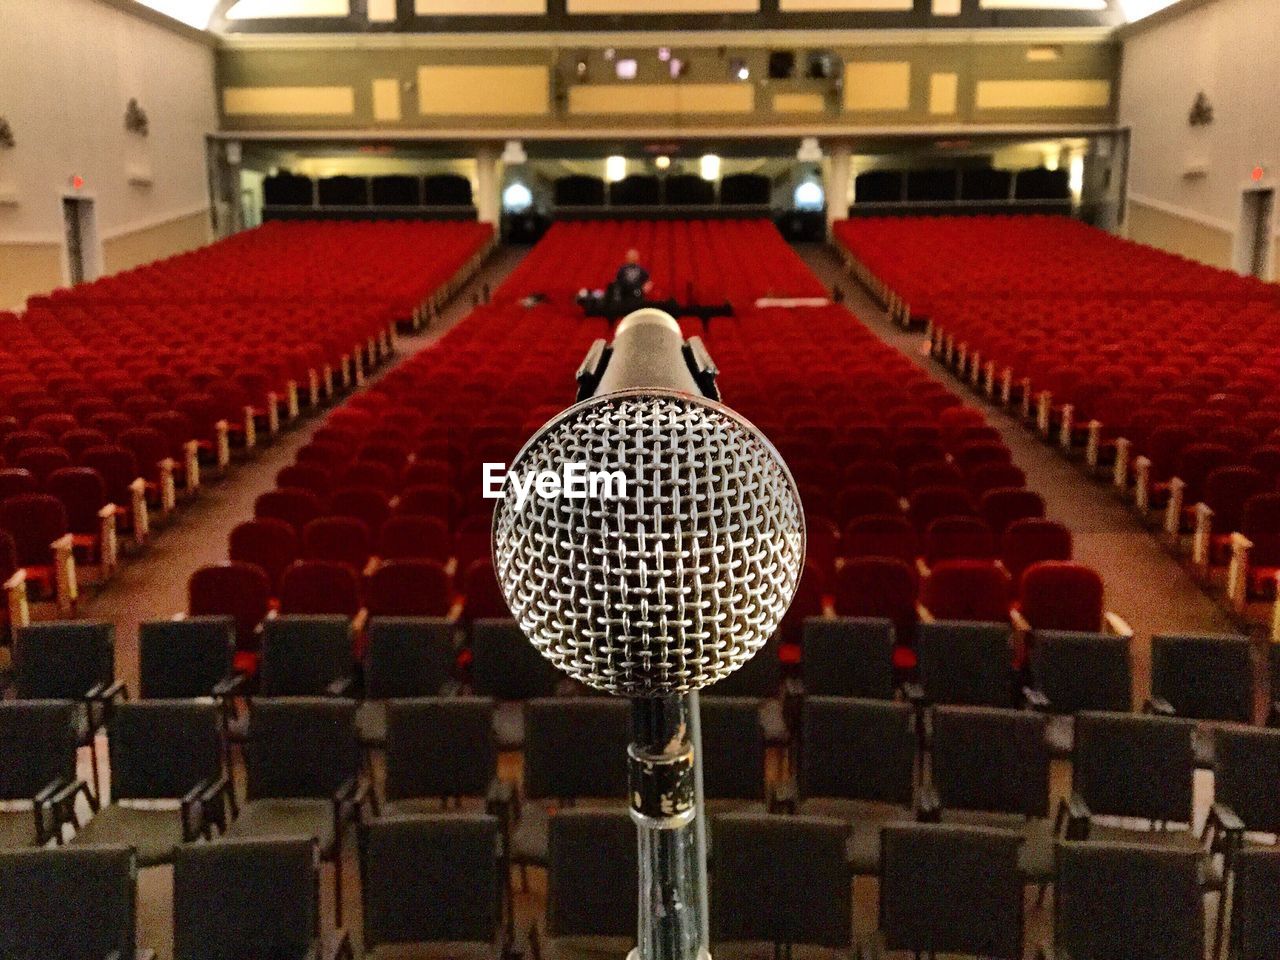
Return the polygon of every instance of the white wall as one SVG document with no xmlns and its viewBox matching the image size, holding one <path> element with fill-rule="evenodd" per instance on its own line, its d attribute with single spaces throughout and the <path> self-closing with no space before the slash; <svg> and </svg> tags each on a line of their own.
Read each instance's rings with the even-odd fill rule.
<svg viewBox="0 0 1280 960">
<path fill-rule="evenodd" d="M 1275 0 L 1216 0 L 1174 16 L 1175 10 L 1154 17 L 1149 26 L 1137 29 L 1124 40 L 1118 121 L 1131 127 L 1130 204 L 1143 208 L 1130 225 L 1154 234 L 1137 238 L 1170 246 L 1183 241 L 1192 252 L 1197 248 L 1216 251 L 1215 260 L 1231 249 L 1240 215 L 1240 195 L 1255 165 L 1266 166 L 1268 180 L 1280 182 L 1280 3 Z M 1197 95 L 1203 90 L 1215 110 L 1213 124 L 1192 128 L 1187 119 Z M 1192 179 L 1183 175 L 1190 166 L 1203 166 L 1206 174 Z"/>
<path fill-rule="evenodd" d="M 213 50 L 185 28 L 170 28 L 151 21 L 155 14 L 131 10 L 128 3 L 99 0 L 0 0 L 0 113 L 10 121 L 17 148 L 0 150 L 0 246 L 62 244 L 61 199 L 73 175 L 84 177 L 84 194 L 94 197 L 100 238 L 105 242 L 208 212 L 205 135 L 217 129 Z M 125 130 L 124 117 L 129 98 L 136 98 L 150 119 L 150 133 L 145 138 Z M 127 182 L 134 172 L 149 173 L 153 184 L 144 188 Z"/>
</svg>

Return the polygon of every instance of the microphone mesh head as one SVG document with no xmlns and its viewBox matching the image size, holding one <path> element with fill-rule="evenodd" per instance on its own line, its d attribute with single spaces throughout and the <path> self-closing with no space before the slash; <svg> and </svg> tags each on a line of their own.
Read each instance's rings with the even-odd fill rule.
<svg viewBox="0 0 1280 960">
<path fill-rule="evenodd" d="M 672 696 L 711 684 L 743 664 L 772 636 L 792 600 L 803 568 L 805 535 L 803 511 L 793 479 L 777 452 L 754 427 L 720 404 L 682 394 L 627 390 L 583 401 L 549 422 L 528 442 L 509 469 L 523 483 L 544 470 L 560 475 L 566 464 L 583 464 L 588 472 L 620 473 L 626 484 L 621 496 L 599 484 L 595 495 L 539 497 L 535 486 L 521 506 L 510 478 L 493 519 L 493 558 L 498 581 L 516 620 L 538 650 L 560 668 L 594 688 L 632 697 Z"/>
</svg>

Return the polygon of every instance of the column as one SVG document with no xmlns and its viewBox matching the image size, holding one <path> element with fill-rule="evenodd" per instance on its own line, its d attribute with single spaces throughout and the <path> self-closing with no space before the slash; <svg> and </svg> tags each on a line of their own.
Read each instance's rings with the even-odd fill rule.
<svg viewBox="0 0 1280 960">
<path fill-rule="evenodd" d="M 495 146 L 486 144 L 479 147 L 476 154 L 477 172 L 477 195 L 475 201 L 479 221 L 498 226 L 501 212 L 500 194 L 501 190 L 501 176 L 498 150 Z"/>
<path fill-rule="evenodd" d="M 851 173 L 851 147 L 849 142 L 841 140 L 828 143 L 826 147 L 827 161 L 823 168 L 824 176 L 823 183 L 827 216 L 827 231 L 830 236 L 832 223 L 846 217 L 850 199 Z"/>
</svg>

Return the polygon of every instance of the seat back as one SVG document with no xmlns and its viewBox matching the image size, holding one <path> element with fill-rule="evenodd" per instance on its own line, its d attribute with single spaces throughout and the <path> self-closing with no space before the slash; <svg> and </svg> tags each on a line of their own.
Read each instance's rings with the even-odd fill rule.
<svg viewBox="0 0 1280 960">
<path fill-rule="evenodd" d="M 1030 712 L 967 706 L 937 706 L 932 712 L 931 782 L 944 809 L 1012 813 L 1033 818 L 1048 815 L 1050 758 L 1045 739 L 1045 717 Z"/>
<path fill-rule="evenodd" d="M 932 570 L 921 587 L 921 601 L 934 617 L 941 619 L 1007 623 L 1012 596 L 1012 584 L 1008 574 L 993 561 L 975 560 L 952 560 L 937 564 Z"/>
<path fill-rule="evenodd" d="M 879 926 L 887 949 L 925 953 L 950 953 L 1015 960 L 1023 955 L 1023 880 L 1018 871 L 1018 850 L 1024 838 L 1016 831 L 934 824 L 893 824 L 883 828 Z"/>
<path fill-rule="evenodd" d="M 473 697 L 393 699 L 387 702 L 386 775 L 385 789 L 388 800 L 431 797 L 485 796 L 497 773 L 497 750 L 492 731 L 494 701 L 488 698 Z"/>
<path fill-rule="evenodd" d="M 586 936 L 635 938 L 638 925 L 637 851 L 635 826 L 626 810 L 564 809 L 552 813 L 548 826 L 548 839 L 546 927 L 548 935 L 555 937 Z"/>
<path fill-rule="evenodd" d="M 1137 947 L 1143 960 L 1202 960 L 1205 954 L 1203 902 L 1199 874 L 1200 853 L 1145 845 L 1072 841 L 1058 843 L 1056 857 L 1054 940 L 1058 954 L 1074 958 L 1132 957 Z"/>
<path fill-rule="evenodd" d="M 765 739 L 759 716 L 762 701 L 754 698 L 720 696 L 713 687 L 700 700 L 700 725 L 705 796 L 711 798 L 763 800 L 765 795 Z"/>
<path fill-rule="evenodd" d="M 238 960 L 245 957 L 269 957 L 284 960 L 304 960 L 319 930 L 319 877 L 317 852 L 313 840 L 298 838 L 225 839 L 213 844 L 183 844 L 175 850 L 173 876 L 174 960 Z"/>
<path fill-rule="evenodd" d="M 31 800 L 53 780 L 70 781 L 75 780 L 77 739 L 76 722 L 76 704 L 66 700 L 20 700 L 16 701 L 0 701 L 0 756 L 5 759 L 0 765 L 0 800 Z M 36 841 L 34 820 L 32 826 L 32 844 Z"/>
<path fill-rule="evenodd" d="M 471 669 L 476 693 L 504 700 L 521 700 L 552 695 L 564 675 L 536 650 L 523 635 L 515 621 L 508 619 L 479 619 L 472 623 L 469 630 L 472 658 Z"/>
<path fill-rule="evenodd" d="M 14 684 L 20 699 L 82 699 L 94 686 L 111 683 L 114 671 L 114 625 L 108 622 L 88 621 L 49 621 L 18 628 L 13 650 Z"/>
<path fill-rule="evenodd" d="M 9 960 L 101 960 L 110 956 L 130 960 L 136 956 L 136 854 L 127 846 L 84 846 L 0 852 L 0 955 Z"/>
<path fill-rule="evenodd" d="M 188 580 L 188 613 L 194 616 L 230 616 L 236 625 L 236 645 L 239 650 L 256 650 L 260 644 L 255 630 L 268 612 L 271 594 L 271 585 L 267 573 L 255 564 L 232 562 L 198 568 Z"/>
<path fill-rule="evenodd" d="M 231 561 L 256 564 L 266 572 L 273 588 L 278 586 L 283 571 L 298 558 L 298 538 L 292 526 L 282 520 L 268 517 L 261 518 L 243 522 L 233 528 L 229 536 L 229 557 Z"/>
<path fill-rule="evenodd" d="M 1055 713 L 1069 715 L 1085 710 L 1124 713 L 1132 708 L 1132 669 L 1129 639 L 1100 633 L 1063 631 L 1036 631 L 1033 638 L 1030 663 L 1036 687 L 1048 697 L 1050 709 Z"/>
<path fill-rule="evenodd" d="M 149 700 L 115 705 L 109 724 L 109 747 L 111 762 L 111 793 L 113 799 L 179 799 L 198 784 L 216 779 L 222 773 L 222 746 L 218 712 L 215 704 L 198 701 L 169 701 Z"/>
<path fill-rule="evenodd" d="M 355 703 L 343 700 L 298 697 L 282 699 L 258 698 L 251 703 L 249 740 L 245 750 L 248 799 L 273 798 L 330 798 L 339 786 L 360 772 L 361 752 L 354 725 Z"/>
<path fill-rule="evenodd" d="M 1280 834 L 1280 793 L 1274 786 L 1280 782 L 1280 730 L 1238 726 L 1218 727 L 1214 732 L 1214 801 L 1227 806 L 1238 815 L 1250 831 Z"/>
<path fill-rule="evenodd" d="M 1015 583 L 1020 583 L 1022 575 L 1030 565 L 1044 561 L 1067 561 L 1073 558 L 1073 536 L 1066 526 L 1056 521 L 1034 517 L 1015 520 L 1008 525 L 1001 539 L 1001 561 Z"/>
<path fill-rule="evenodd" d="M 1250 723 L 1254 713 L 1254 685 L 1251 641 L 1245 636 L 1213 635 L 1194 635 L 1184 636 L 1164 634 L 1151 637 L 1151 693 L 1168 701 L 1179 716 L 1195 719 Z"/>
<path fill-rule="evenodd" d="M 448 574 L 438 561 L 426 559 L 387 560 L 368 578 L 367 587 L 368 607 L 372 616 L 414 617 L 418 616 L 443 617 L 449 613 L 452 603 L 451 583 Z"/>
<path fill-rule="evenodd" d="M 630 741 L 630 712 L 627 702 L 611 698 L 587 697 L 556 697 L 531 700 L 525 705 L 524 791 L 530 799 L 568 799 L 582 797 L 619 798 L 627 796 L 627 751 Z"/>
<path fill-rule="evenodd" d="M 12 535 L 17 548 L 19 564 L 24 567 L 47 567 L 53 563 L 52 542 L 66 534 L 69 529 L 66 510 L 56 497 L 46 494 L 29 493 L 12 496 L 0 502 L 0 527 Z"/>
<path fill-rule="evenodd" d="M 345 563 L 327 560 L 300 560 L 288 567 L 281 576 L 279 595 L 281 613 L 289 614 L 334 615 L 353 618 L 361 608 L 360 585 L 357 573 Z"/>
<path fill-rule="evenodd" d="M 1266 849 L 1245 849 L 1234 854 L 1232 904 L 1228 954 L 1234 960 L 1271 960 L 1280 941 L 1280 864 L 1280 848 Z"/>
<path fill-rule="evenodd" d="M 456 625 L 451 621 L 440 618 L 418 617 L 399 618 L 374 616 L 369 621 L 366 632 L 367 642 L 364 677 L 365 695 L 371 699 L 436 696 L 452 678 L 454 664 L 453 635 Z"/>
<path fill-rule="evenodd" d="M 400 816 L 371 822 L 362 830 L 361 863 L 365 950 L 372 950 L 382 944 L 414 944 L 474 942 L 495 944 L 501 927 L 503 878 L 498 854 L 501 843 L 499 820 L 491 815 L 452 812 L 439 815 Z"/>
<path fill-rule="evenodd" d="M 1020 609 L 1027 620 L 1035 630 L 1098 631 L 1102 621 L 1104 588 L 1101 577 L 1089 567 L 1073 562 L 1045 561 L 1032 564 L 1023 572 L 1020 589 Z"/>
<path fill-rule="evenodd" d="M 762 942 L 780 944 L 801 944 L 848 949 L 852 939 L 850 872 L 845 852 L 850 830 L 846 822 L 823 817 L 735 813 L 714 818 L 712 828 L 714 847 L 711 916 L 713 942 Z"/>
<path fill-rule="evenodd" d="M 259 693 L 268 697 L 323 695 L 330 684 L 352 671 L 350 625 L 346 617 L 329 615 L 295 615 L 268 618 L 263 625 L 262 653 L 259 676 Z"/>
<path fill-rule="evenodd" d="M 894 644 L 893 622 L 882 618 L 827 618 L 813 617 L 804 621 L 802 675 L 805 692 L 810 695 L 856 697 L 891 700 L 894 693 L 892 653 Z"/>
<path fill-rule="evenodd" d="M 1082 712 L 1076 715 L 1074 749 L 1072 761 L 1072 789 L 1080 794 L 1093 814 L 1139 818 L 1155 822 L 1190 823 L 1192 819 L 1192 787 L 1194 768 L 1191 721 L 1135 714 Z"/>
<path fill-rule="evenodd" d="M 907 807 L 912 806 L 917 743 L 912 706 L 900 702 L 828 697 L 807 697 L 803 706 L 801 744 L 797 784 L 801 797 L 835 797 L 882 802 Z"/>
<path fill-rule="evenodd" d="M 1010 628 L 1004 625 L 953 621 L 920 624 L 917 633 L 920 675 L 928 701 L 936 703 L 1012 707 L 1015 699 L 1015 679 L 1011 664 Z"/>
</svg>

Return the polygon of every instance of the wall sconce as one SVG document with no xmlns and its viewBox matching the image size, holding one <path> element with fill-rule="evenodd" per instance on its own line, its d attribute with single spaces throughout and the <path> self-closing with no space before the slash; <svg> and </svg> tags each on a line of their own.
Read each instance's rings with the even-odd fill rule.
<svg viewBox="0 0 1280 960">
<path fill-rule="evenodd" d="M 149 120 L 146 113 L 139 104 L 136 98 L 131 98 L 128 102 L 125 117 L 125 130 L 146 137 L 149 133 Z"/>
<path fill-rule="evenodd" d="M 0 148 L 12 148 L 16 147 L 16 140 L 9 121 L 4 117 L 0 117 Z"/>
</svg>

